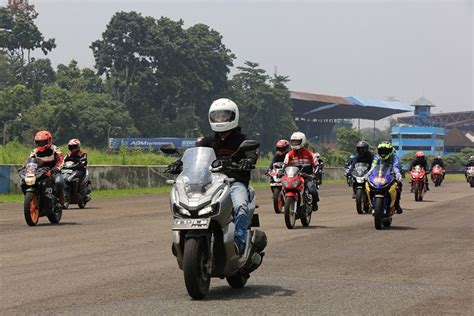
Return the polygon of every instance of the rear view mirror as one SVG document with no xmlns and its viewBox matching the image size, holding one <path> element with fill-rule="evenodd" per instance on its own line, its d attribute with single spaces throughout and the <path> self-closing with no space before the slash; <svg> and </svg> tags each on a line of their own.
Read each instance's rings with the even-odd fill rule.
<svg viewBox="0 0 474 316">
<path fill-rule="evenodd" d="M 247 152 L 257 150 L 260 145 L 257 141 L 253 140 L 244 140 L 240 145 L 238 149 L 238 151 L 243 152 Z"/>
<path fill-rule="evenodd" d="M 178 152 L 174 144 L 170 143 L 171 144 L 166 144 L 161 146 L 160 149 L 163 153 L 171 155 L 172 154 L 177 154 Z"/>
</svg>

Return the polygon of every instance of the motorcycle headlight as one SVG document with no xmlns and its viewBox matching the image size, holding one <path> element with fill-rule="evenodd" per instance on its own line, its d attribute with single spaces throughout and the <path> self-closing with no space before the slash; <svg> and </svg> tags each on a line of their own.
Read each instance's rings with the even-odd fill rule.
<svg viewBox="0 0 474 316">
<path fill-rule="evenodd" d="M 198 212 L 198 216 L 200 216 L 212 213 L 213 209 L 210 205 L 202 209 Z"/>
<path fill-rule="evenodd" d="M 357 177 L 357 182 L 364 182 L 365 181 L 364 177 Z"/>
<path fill-rule="evenodd" d="M 286 180 L 282 182 L 282 184 L 284 187 L 288 187 L 288 183 Z"/>
<path fill-rule="evenodd" d="M 34 177 L 26 177 L 25 180 L 25 184 L 29 186 L 30 186 L 34 185 L 36 181 L 36 177 L 32 176 Z"/>
<path fill-rule="evenodd" d="M 292 184 L 291 186 L 292 188 L 296 188 L 300 183 L 300 181 L 299 180 L 295 180 Z"/>
<path fill-rule="evenodd" d="M 173 208 L 174 212 L 179 214 L 182 215 L 187 216 L 191 216 L 191 213 L 189 211 L 182 207 L 178 205 L 174 204 L 173 203 Z"/>
</svg>

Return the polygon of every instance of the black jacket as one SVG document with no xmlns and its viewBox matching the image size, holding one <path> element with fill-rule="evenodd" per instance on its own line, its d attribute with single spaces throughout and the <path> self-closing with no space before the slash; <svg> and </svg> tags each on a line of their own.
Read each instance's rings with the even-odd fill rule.
<svg viewBox="0 0 474 316">
<path fill-rule="evenodd" d="M 66 157 L 65 158 L 64 162 L 71 161 L 75 163 L 79 164 L 77 168 L 80 169 L 85 169 L 85 168 L 87 165 L 87 153 L 82 151 L 77 152 L 79 153 L 74 154 L 68 153 Z"/>
<path fill-rule="evenodd" d="M 198 142 L 197 146 L 208 147 L 213 148 L 218 159 L 231 157 L 235 153 L 242 142 L 247 139 L 246 135 L 241 133 L 241 129 L 242 128 L 238 127 L 232 130 L 230 135 L 226 138 L 222 140 L 220 136 L 224 133 L 214 133 L 214 135 L 207 136 L 202 139 Z M 237 180 L 235 181 L 241 182 L 248 185 L 250 180 L 250 171 L 244 171 L 228 171 L 224 173 L 229 177 Z M 242 159 L 247 158 L 251 160 L 255 164 L 258 156 L 256 151 L 240 154 L 233 158 L 234 161 L 238 163 Z"/>
<path fill-rule="evenodd" d="M 428 164 L 425 158 L 415 158 L 412 162 L 410 166 L 410 169 L 414 168 L 417 165 L 419 165 L 424 168 L 425 171 L 429 170 L 428 168 Z"/>
<path fill-rule="evenodd" d="M 372 163 L 374 158 L 371 152 L 369 151 L 362 155 L 357 155 L 356 157 L 351 160 L 350 166 L 348 170 L 348 174 L 350 174 L 354 168 L 356 163 L 366 163 L 370 166 Z"/>
<path fill-rule="evenodd" d="M 436 165 L 440 165 L 443 169 L 445 168 L 442 159 L 434 158 L 431 165 L 431 169 Z"/>
</svg>

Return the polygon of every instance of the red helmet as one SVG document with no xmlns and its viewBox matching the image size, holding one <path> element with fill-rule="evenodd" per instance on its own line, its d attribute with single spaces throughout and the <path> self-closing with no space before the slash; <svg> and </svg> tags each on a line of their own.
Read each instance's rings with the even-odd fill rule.
<svg viewBox="0 0 474 316">
<path fill-rule="evenodd" d="M 77 139 L 71 139 L 68 143 L 68 148 L 72 155 L 80 151 L 81 144 L 79 140 Z"/>
<path fill-rule="evenodd" d="M 415 157 L 417 158 L 421 158 L 425 157 L 425 155 L 423 151 L 420 151 L 416 152 L 416 153 Z"/>
<path fill-rule="evenodd" d="M 284 155 L 289 151 L 290 147 L 290 143 L 287 140 L 283 139 L 279 140 L 278 140 L 276 144 L 276 154 L 282 156 L 280 155 Z"/>
<path fill-rule="evenodd" d="M 40 152 L 42 152 L 51 147 L 52 143 L 52 136 L 50 132 L 48 131 L 40 131 L 38 132 L 37 132 L 34 138 L 36 149 Z"/>
</svg>

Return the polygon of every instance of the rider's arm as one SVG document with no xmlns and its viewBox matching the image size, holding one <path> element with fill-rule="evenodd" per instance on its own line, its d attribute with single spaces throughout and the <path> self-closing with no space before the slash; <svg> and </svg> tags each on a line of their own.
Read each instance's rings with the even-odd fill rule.
<svg viewBox="0 0 474 316">
<path fill-rule="evenodd" d="M 60 150 L 58 147 L 55 147 L 53 148 L 56 161 L 55 168 L 60 169 L 61 169 L 64 163 L 64 159 Z"/>
<path fill-rule="evenodd" d="M 394 154 L 393 157 L 393 170 L 395 174 L 401 173 L 401 168 L 400 161 L 397 155 Z"/>
</svg>

